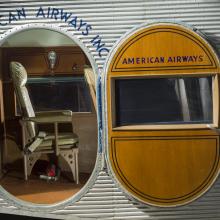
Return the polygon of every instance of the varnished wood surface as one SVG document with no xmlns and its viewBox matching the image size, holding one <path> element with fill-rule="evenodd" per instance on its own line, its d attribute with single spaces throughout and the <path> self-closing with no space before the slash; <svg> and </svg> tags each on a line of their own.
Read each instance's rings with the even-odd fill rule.
<svg viewBox="0 0 220 220">
<path fill-rule="evenodd" d="M 114 54 L 108 67 L 107 86 L 108 148 L 108 156 L 111 167 L 116 177 L 128 193 L 132 195 L 137 199 L 148 204 L 159 206 L 174 206 L 186 204 L 203 195 L 203 193 L 209 189 L 218 176 L 220 168 L 219 155 L 219 136 L 218 132 L 209 128 L 207 124 L 199 124 L 139 125 L 123 126 L 117 127 L 115 121 L 115 107 L 114 80 L 118 78 L 164 77 L 201 76 L 214 75 L 213 86 L 213 127 L 219 128 L 219 86 L 218 75 L 220 72 L 220 67 L 218 58 L 211 46 L 201 37 L 194 32 L 179 25 L 169 24 L 157 24 L 141 29 L 127 39 L 118 47 Z M 142 58 L 147 59 L 151 57 L 163 57 L 166 61 L 169 57 L 186 56 L 197 56 L 201 55 L 204 59 L 186 63 L 180 62 L 166 62 L 142 63 Z M 129 58 L 134 60 L 128 63 Z"/>
<path fill-rule="evenodd" d="M 92 71 L 92 68 L 87 68 L 89 67 L 85 68 L 84 69 L 84 74 L 87 84 L 89 88 L 90 93 L 92 100 L 95 111 L 97 114 L 97 110 L 96 95 L 96 77 L 95 77 L 96 75 L 94 74 L 97 74 Z"/>
<path fill-rule="evenodd" d="M 28 74 L 31 75 L 38 76 L 54 74 L 63 75 L 67 75 L 71 74 L 72 75 L 83 74 L 83 67 L 88 62 L 82 50 L 78 47 L 72 46 L 74 47 L 43 47 L 45 48 L 37 47 L 29 47 L 7 48 L 3 48 L 2 51 L 3 54 L 2 57 L 4 65 L 3 66 L 3 79 L 9 79 L 10 77 L 9 63 L 12 61 L 16 61 L 21 63 L 26 69 Z M 48 51 L 55 51 L 57 56 L 55 65 L 53 71 L 50 68 L 50 64 L 48 58 Z"/>
<path fill-rule="evenodd" d="M 138 137 L 126 138 L 112 138 L 111 159 L 113 161 L 115 170 L 119 179 L 125 184 L 126 189 L 133 191 L 136 195 L 160 205 L 161 204 L 175 204 L 182 203 L 192 196 L 195 197 L 199 193 L 206 188 L 210 181 L 213 180 L 218 172 L 219 166 L 219 148 L 218 137 L 205 136 L 201 138 L 197 137 L 155 138 Z"/>
<path fill-rule="evenodd" d="M 219 62 L 217 56 L 204 39 L 194 32 L 179 25 L 159 24 L 155 24 L 148 28 L 144 28 L 136 32 L 122 43 L 115 54 L 109 67 L 109 74 L 112 76 L 119 75 L 123 76 L 136 75 L 138 71 L 140 75 L 157 75 L 155 74 L 164 75 L 169 75 L 175 73 L 182 73 L 186 74 L 199 73 L 215 73 L 219 68 Z M 183 60 L 183 56 L 193 56 L 185 61 Z"/>
</svg>

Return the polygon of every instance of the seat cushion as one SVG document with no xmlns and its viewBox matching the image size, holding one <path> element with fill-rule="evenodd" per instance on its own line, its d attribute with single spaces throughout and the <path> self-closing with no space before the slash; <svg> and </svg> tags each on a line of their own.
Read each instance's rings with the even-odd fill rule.
<svg viewBox="0 0 220 220">
<path fill-rule="evenodd" d="M 58 144 L 60 149 L 62 149 L 65 145 L 69 146 L 68 145 L 72 146 L 70 145 L 76 145 L 78 142 L 78 136 L 72 133 L 62 133 L 58 135 Z M 54 134 L 52 134 L 48 133 L 41 144 L 40 143 L 39 148 L 46 147 L 51 147 L 55 145 L 55 138 Z"/>
</svg>

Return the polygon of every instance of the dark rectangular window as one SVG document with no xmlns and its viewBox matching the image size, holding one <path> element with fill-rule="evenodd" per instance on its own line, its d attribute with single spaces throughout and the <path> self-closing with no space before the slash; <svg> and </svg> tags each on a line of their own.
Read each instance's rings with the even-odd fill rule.
<svg viewBox="0 0 220 220">
<path fill-rule="evenodd" d="M 91 105 L 89 91 L 86 84 L 84 77 L 34 77 L 28 79 L 27 86 L 32 104 L 35 111 L 59 110 L 64 109 L 72 110 L 74 112 L 91 112 Z"/>
<path fill-rule="evenodd" d="M 180 124 L 211 123 L 213 120 L 212 86 L 212 76 L 208 77 L 198 77 L 166 78 L 145 78 L 123 79 L 115 79 L 115 97 L 116 119 L 116 126 L 153 124 Z"/>
</svg>

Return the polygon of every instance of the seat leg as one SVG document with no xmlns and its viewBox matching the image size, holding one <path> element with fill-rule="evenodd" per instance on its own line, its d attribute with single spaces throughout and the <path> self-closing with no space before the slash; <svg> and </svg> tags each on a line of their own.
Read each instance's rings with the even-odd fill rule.
<svg viewBox="0 0 220 220">
<path fill-rule="evenodd" d="M 28 164 L 27 160 L 28 161 L 27 155 L 25 153 L 24 156 L 24 177 L 26 182 L 28 179 L 28 170 L 27 172 L 28 168 L 26 167 L 28 167 L 27 162 Z"/>
<path fill-rule="evenodd" d="M 78 183 L 79 185 L 79 179 L 78 162 L 78 149 L 73 149 L 68 151 L 62 152 L 61 150 L 60 154 L 66 161 L 70 167 L 71 171 L 73 175 L 73 178 L 77 185 Z"/>
<path fill-rule="evenodd" d="M 76 184 L 79 184 L 79 175 L 78 160 L 78 148 L 77 151 L 74 152 L 75 161 L 74 159 L 75 165 L 75 170 L 76 176 L 75 174 L 76 178 Z"/>
<path fill-rule="evenodd" d="M 25 180 L 27 180 L 30 175 L 33 168 L 38 159 L 41 157 L 41 153 L 34 153 L 32 154 L 25 154 L 24 157 L 24 168 Z"/>
</svg>

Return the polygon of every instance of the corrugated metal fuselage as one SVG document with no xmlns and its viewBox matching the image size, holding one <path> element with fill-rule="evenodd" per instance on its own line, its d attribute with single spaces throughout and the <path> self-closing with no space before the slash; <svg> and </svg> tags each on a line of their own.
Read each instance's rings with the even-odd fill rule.
<svg viewBox="0 0 220 220">
<path fill-rule="evenodd" d="M 211 44 L 220 52 L 220 1 L 216 0 L 211 1 L 197 0 L 169 0 L 164 1 L 156 0 L 120 0 L 106 1 L 96 0 L 75 0 L 57 1 L 13 0 L 8 2 L 0 1 L 0 40 L 2 44 L 7 37 L 12 34 L 28 28 L 43 27 L 59 31 L 73 37 L 87 54 L 92 64 L 94 70 L 100 79 L 105 73 L 104 68 L 109 52 L 125 34 L 140 25 L 155 22 L 163 22 L 168 21 L 187 25 L 196 29 L 205 34 Z M 0 212 L 39 216 L 64 219 L 76 217 L 87 218 L 115 219 L 220 219 L 220 180 L 219 178 L 207 193 L 195 201 L 187 205 L 169 208 L 162 208 L 145 205 L 133 199 L 123 191 L 118 183 L 113 177 L 106 163 L 104 154 L 107 146 L 105 138 L 106 124 L 102 117 L 101 88 L 102 85 L 98 84 L 98 94 L 99 117 L 98 121 L 99 127 L 99 142 L 96 166 L 90 179 L 80 193 L 66 201 L 54 205 L 46 206 L 30 204 L 17 200 L 2 189 L 0 192 Z M 102 46 L 96 44 L 97 40 L 100 40 Z M 70 17 L 62 17 L 66 12 Z"/>
</svg>

